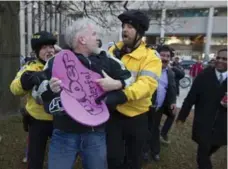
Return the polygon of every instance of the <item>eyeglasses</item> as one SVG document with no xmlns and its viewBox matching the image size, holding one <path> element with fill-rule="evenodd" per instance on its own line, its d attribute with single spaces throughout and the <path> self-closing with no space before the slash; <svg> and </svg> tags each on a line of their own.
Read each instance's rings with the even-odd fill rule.
<svg viewBox="0 0 228 169">
<path fill-rule="evenodd" d="M 217 55 L 216 60 L 220 60 L 220 59 L 224 61 L 227 61 L 227 57 L 220 57 L 218 56 Z"/>
</svg>

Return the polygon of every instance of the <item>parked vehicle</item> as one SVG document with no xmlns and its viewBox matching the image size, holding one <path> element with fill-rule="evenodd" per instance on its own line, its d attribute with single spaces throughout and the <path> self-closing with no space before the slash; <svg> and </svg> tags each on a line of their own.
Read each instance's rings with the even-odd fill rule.
<svg viewBox="0 0 228 169">
<path fill-rule="evenodd" d="M 206 68 L 208 65 L 209 64 L 208 61 L 204 61 L 203 64 L 203 68 Z"/>
<path fill-rule="evenodd" d="M 180 87 L 184 89 L 185 88 L 187 88 L 191 86 L 192 81 L 190 77 L 186 76 L 180 80 L 179 83 Z"/>
<path fill-rule="evenodd" d="M 190 69 L 192 65 L 196 63 L 196 61 L 192 60 L 182 60 L 180 63 L 180 64 L 184 69 L 188 69 L 189 70 Z"/>
</svg>

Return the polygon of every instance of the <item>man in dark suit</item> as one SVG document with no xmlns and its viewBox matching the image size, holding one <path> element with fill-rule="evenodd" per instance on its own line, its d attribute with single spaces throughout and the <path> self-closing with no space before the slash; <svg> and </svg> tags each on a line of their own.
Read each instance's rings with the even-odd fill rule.
<svg viewBox="0 0 228 169">
<path fill-rule="evenodd" d="M 207 68 L 197 76 L 186 98 L 185 99 L 177 119 L 177 123 L 179 127 L 183 123 L 184 123 L 190 112 L 193 105 L 195 105 L 195 110 L 193 123 L 192 134 L 192 139 L 198 144 L 197 157 L 198 169 L 212 169 L 212 166 L 210 158 L 212 154 L 216 152 L 221 146 L 227 144 L 227 103 L 221 104 L 223 97 L 227 95 L 227 49 L 223 49 L 218 51 L 216 59 L 215 67 L 209 67 Z"/>
<path fill-rule="evenodd" d="M 169 66 L 168 67 L 172 55 L 172 51 L 169 47 L 164 45 L 165 46 L 158 46 L 157 51 L 160 55 L 162 62 L 162 72 L 157 90 L 153 96 L 152 97 L 152 102 L 153 107 L 151 107 L 149 112 L 148 113 L 148 117 L 149 129 L 151 136 L 149 140 L 149 146 L 151 150 L 151 153 L 152 157 L 155 161 L 159 161 L 160 159 L 159 152 L 160 154 L 160 129 L 159 129 L 162 116 L 163 113 L 167 115 L 167 118 L 165 122 L 161 131 L 161 137 L 166 139 L 169 137 L 167 136 L 169 129 L 170 129 L 175 118 L 176 104 L 176 88 L 175 77 L 174 73 Z"/>
</svg>

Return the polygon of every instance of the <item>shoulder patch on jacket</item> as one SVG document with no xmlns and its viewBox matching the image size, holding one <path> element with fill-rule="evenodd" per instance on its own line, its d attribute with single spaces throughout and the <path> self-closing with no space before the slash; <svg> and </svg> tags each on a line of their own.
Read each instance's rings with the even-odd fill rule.
<svg viewBox="0 0 228 169">
<path fill-rule="evenodd" d="M 25 64 L 28 65 L 36 64 L 36 60 L 31 60 L 33 61 L 29 61 Z"/>
</svg>

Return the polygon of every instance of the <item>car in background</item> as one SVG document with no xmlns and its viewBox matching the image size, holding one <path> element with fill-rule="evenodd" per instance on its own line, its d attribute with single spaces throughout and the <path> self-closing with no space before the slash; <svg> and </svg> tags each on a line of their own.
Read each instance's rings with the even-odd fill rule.
<svg viewBox="0 0 228 169">
<path fill-rule="evenodd" d="M 196 63 L 196 61 L 192 60 L 182 60 L 180 63 L 181 66 L 185 69 L 189 70 L 192 66 L 192 65 Z"/>
<path fill-rule="evenodd" d="M 203 64 L 203 68 L 209 67 L 208 66 L 209 62 L 208 61 L 204 61 Z"/>
</svg>

